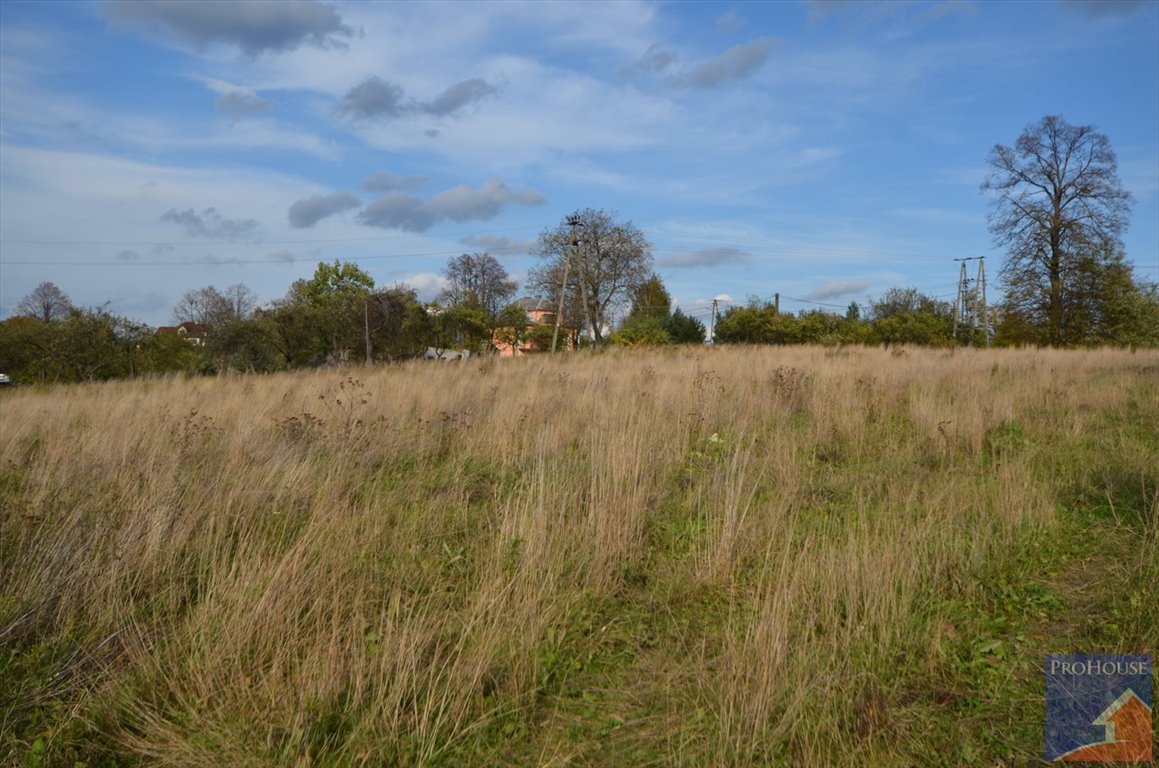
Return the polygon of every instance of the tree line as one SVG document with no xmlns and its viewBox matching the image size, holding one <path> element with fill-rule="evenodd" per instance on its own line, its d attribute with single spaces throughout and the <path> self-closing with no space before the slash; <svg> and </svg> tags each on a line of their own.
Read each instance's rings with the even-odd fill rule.
<svg viewBox="0 0 1159 768">
<path fill-rule="evenodd" d="M 405 283 L 383 288 L 353 263 L 320 262 L 311 278 L 294 281 L 285 297 L 262 307 L 248 286 L 207 287 L 187 292 L 174 309 L 174 320 L 205 331 L 194 345 L 178 333 L 162 332 L 102 307 L 78 307 L 53 283 L 42 283 L 19 303 L 13 316 L 0 323 L 0 370 L 22 382 L 75 382 L 176 372 L 271 371 L 324 365 L 390 362 L 458 348 L 479 354 L 500 346 L 548 350 L 558 343 L 559 327 L 529 321 L 526 306 L 511 303 L 519 286 L 492 255 L 476 252 L 451 258 L 444 271 L 445 288 L 436 301 L 425 305 Z M 990 175 L 981 186 L 992 202 L 988 222 L 995 244 L 1007 251 L 1000 278 L 1005 297 L 975 325 L 956 327 L 952 305 L 911 288 L 892 288 L 863 308 L 854 301 L 843 315 L 816 309 L 783 314 L 776 305 L 754 298 L 712 319 L 714 343 L 789 344 L 1053 345 L 1060 346 L 1126 345 L 1159 347 L 1159 287 L 1136 277 L 1122 247 L 1133 199 L 1119 181 L 1115 156 L 1106 137 L 1089 126 L 1073 126 L 1055 115 L 1027 127 L 1013 146 L 995 145 L 989 156 Z M 541 264 L 530 272 L 525 289 L 573 333 L 592 345 L 648 346 L 705 342 L 705 324 L 678 309 L 653 267 L 652 245 L 638 227 L 605 210 L 582 209 L 540 234 L 536 249 Z M 612 317 L 622 308 L 630 309 L 618 327 Z"/>
</svg>

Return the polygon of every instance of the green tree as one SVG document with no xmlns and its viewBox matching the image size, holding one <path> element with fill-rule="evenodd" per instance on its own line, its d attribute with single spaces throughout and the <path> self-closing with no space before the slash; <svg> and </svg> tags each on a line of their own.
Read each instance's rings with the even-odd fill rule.
<svg viewBox="0 0 1159 768">
<path fill-rule="evenodd" d="M 706 329 L 701 320 L 685 315 L 678 307 L 668 320 L 666 326 L 671 342 L 677 344 L 703 344 L 706 338 Z"/>
<path fill-rule="evenodd" d="M 16 383 L 35 383 L 55 380 L 57 373 L 53 352 L 59 324 L 45 321 L 37 317 L 28 315 L 17 315 L 0 322 L 0 371 L 7 373 Z"/>
<path fill-rule="evenodd" d="M 73 308 L 59 324 L 51 353 L 57 366 L 58 380 L 75 382 L 111 379 L 129 375 L 132 370 L 131 356 L 134 342 L 139 338 L 140 329 L 102 308 Z"/>
<path fill-rule="evenodd" d="M 648 279 L 631 290 L 631 308 L 628 315 L 627 322 L 639 319 L 648 318 L 666 322 L 671 315 L 671 296 L 658 275 L 654 273 Z"/>
<path fill-rule="evenodd" d="M 882 297 L 870 302 L 871 333 L 869 340 L 879 343 L 906 343 L 933 346 L 953 346 L 953 314 L 949 304 L 939 301 L 913 288 L 895 288 L 888 289 Z"/>
<path fill-rule="evenodd" d="M 489 345 L 492 325 L 486 310 L 479 306 L 457 305 L 442 308 L 434 304 L 428 311 L 432 318 L 433 336 L 433 345 L 438 352 L 453 349 L 464 349 L 472 354 L 483 353 Z"/>
<path fill-rule="evenodd" d="M 729 307 L 718 320 L 715 329 L 715 343 L 734 343 L 747 344 L 770 343 L 773 335 L 772 322 L 774 316 L 769 307 L 760 306 L 750 302 L 748 305 Z"/>
<path fill-rule="evenodd" d="M 496 344 L 517 354 L 526 340 L 529 338 L 530 328 L 527 311 L 517 303 L 509 305 L 500 312 L 495 322 L 494 337 Z"/>
<path fill-rule="evenodd" d="M 397 285 L 393 288 L 377 291 L 371 295 L 368 307 L 368 321 L 374 359 L 390 361 L 411 358 L 421 355 L 431 343 L 433 332 L 432 319 L 418 299 L 415 290 L 405 285 Z"/>
<path fill-rule="evenodd" d="M 135 371 L 139 375 L 145 375 L 181 372 L 193 372 L 199 370 L 201 362 L 204 358 L 199 349 L 177 334 L 149 332 L 146 336 L 135 341 L 133 353 Z"/>
<path fill-rule="evenodd" d="M 729 308 L 716 325 L 716 341 L 720 343 L 775 344 L 786 344 L 801 343 L 801 329 L 798 320 L 788 313 L 781 313 L 770 303 L 752 297 L 747 305 Z"/>
<path fill-rule="evenodd" d="M 798 342 L 806 344 L 816 344 L 829 346 L 845 342 L 845 327 L 850 323 L 845 318 L 822 310 L 808 310 L 801 313 L 797 319 L 798 335 Z"/>
<path fill-rule="evenodd" d="M 980 188 L 993 196 L 988 226 L 996 244 L 1008 252 L 1000 277 L 1006 290 L 1005 308 L 1027 325 L 1041 329 L 1041 339 L 1055 347 L 1083 343 L 1089 332 L 1086 306 L 1101 290 L 1101 282 L 1113 278 L 1106 270 L 1122 249 L 1122 236 L 1127 227 L 1132 198 L 1118 178 L 1116 157 L 1106 136 L 1096 132 L 1093 126 L 1073 126 L 1058 116 L 1048 116 L 1025 129 L 1012 148 L 996 144 L 989 155 L 990 175 Z"/>
<path fill-rule="evenodd" d="M 285 299 L 276 306 L 272 318 L 278 329 L 280 351 L 287 364 L 293 365 L 341 362 L 365 357 L 365 329 L 371 293 L 374 287 L 373 279 L 356 265 L 335 260 L 334 264 L 319 263 L 312 279 L 294 281 Z"/>
<path fill-rule="evenodd" d="M 643 314 L 627 320 L 608 340 L 615 345 L 632 347 L 641 346 L 658 346 L 670 343 L 671 337 L 667 327 L 667 321 L 658 317 Z"/>
</svg>

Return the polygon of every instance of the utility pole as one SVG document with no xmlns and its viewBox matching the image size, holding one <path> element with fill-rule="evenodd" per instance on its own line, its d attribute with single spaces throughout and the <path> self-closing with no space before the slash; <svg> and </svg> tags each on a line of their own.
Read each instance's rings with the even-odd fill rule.
<svg viewBox="0 0 1159 768">
<path fill-rule="evenodd" d="M 710 326 L 709 337 L 713 344 L 715 344 L 715 327 L 717 315 L 718 301 L 715 297 L 712 301 L 712 310 L 710 320 Z"/>
<path fill-rule="evenodd" d="M 571 227 L 571 240 L 570 247 L 565 254 L 565 267 L 563 280 L 561 285 L 560 296 L 553 335 L 551 352 L 554 356 L 557 348 L 558 338 L 562 318 L 571 263 L 578 241 L 576 237 L 576 227 L 582 224 L 578 216 L 571 216 L 566 219 L 566 223 Z"/>
<path fill-rule="evenodd" d="M 976 332 L 978 324 L 978 297 L 977 293 L 980 286 L 976 284 L 973 290 L 970 289 L 966 262 L 973 260 L 981 261 L 982 257 L 966 257 L 953 260 L 960 262 L 960 269 L 957 292 L 954 309 L 953 339 L 957 342 L 959 325 L 968 325 L 973 333 Z M 984 279 L 984 270 L 980 263 L 979 272 L 979 279 Z M 972 333 L 971 338 L 972 344 L 974 334 Z"/>
<path fill-rule="evenodd" d="M 779 308 L 780 300 L 780 296 L 779 292 L 774 294 L 774 314 L 778 316 L 780 312 Z"/>
<path fill-rule="evenodd" d="M 372 363 L 372 350 L 369 329 L 368 310 L 369 296 L 364 298 L 364 323 L 365 345 L 366 358 L 365 359 L 365 366 L 370 367 Z"/>
<path fill-rule="evenodd" d="M 990 344 L 990 328 L 989 317 L 987 309 L 986 280 L 984 264 L 984 257 L 979 257 L 979 263 L 977 285 L 980 290 L 980 307 L 985 346 L 988 348 Z"/>
</svg>

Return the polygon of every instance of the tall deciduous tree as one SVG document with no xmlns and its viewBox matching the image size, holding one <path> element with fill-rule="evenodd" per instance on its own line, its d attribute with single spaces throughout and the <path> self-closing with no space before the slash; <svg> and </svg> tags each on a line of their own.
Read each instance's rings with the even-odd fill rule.
<svg viewBox="0 0 1159 768">
<path fill-rule="evenodd" d="M 46 322 L 64 319 L 73 307 L 72 303 L 68 297 L 61 289 L 51 282 L 41 282 L 35 289 L 18 303 L 14 315 L 34 317 Z"/>
<path fill-rule="evenodd" d="M 1116 157 L 1106 136 L 1096 132 L 1092 126 L 1072 126 L 1059 116 L 1049 116 L 1026 128 L 1013 147 L 996 144 L 989 155 L 990 174 L 980 188 L 994 195 L 989 227 L 996 244 L 1007 249 L 1008 256 L 1001 273 L 1007 296 L 1007 311 L 1022 316 L 1028 325 L 1040 330 L 1041 340 L 1057 346 L 1082 342 L 1081 333 L 1070 321 L 1090 299 L 1090 278 L 1121 250 L 1132 199 L 1118 178 Z"/>
<path fill-rule="evenodd" d="M 573 323 L 580 318 L 590 327 L 596 344 L 602 343 L 614 309 L 625 304 L 632 291 L 650 278 L 653 262 L 652 245 L 632 222 L 619 222 L 614 213 L 589 208 L 576 212 L 573 217 L 579 222 L 574 229 L 576 242 L 573 246 L 573 228 L 566 220 L 554 229 L 545 230 L 538 238 L 537 253 L 544 263 L 532 271 L 529 282 L 540 294 L 557 303 L 562 288 L 565 296 L 565 321 Z"/>
<path fill-rule="evenodd" d="M 475 306 L 484 309 L 490 319 L 494 319 L 515 293 L 518 285 L 509 275 L 505 268 L 492 256 L 486 253 L 460 254 L 449 260 L 444 272 L 447 282 L 440 298 L 446 306 Z"/>
<path fill-rule="evenodd" d="M 294 365 L 347 361 L 365 350 L 366 332 L 374 280 L 356 265 L 337 261 L 332 264 L 319 262 L 312 278 L 297 280 L 291 286 L 285 298 L 275 306 L 272 314 L 281 339 L 281 348 L 287 364 Z"/>
</svg>

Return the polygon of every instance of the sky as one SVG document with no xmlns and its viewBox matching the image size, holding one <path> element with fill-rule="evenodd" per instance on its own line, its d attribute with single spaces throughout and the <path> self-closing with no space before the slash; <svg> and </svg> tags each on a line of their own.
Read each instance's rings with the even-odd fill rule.
<svg viewBox="0 0 1159 768">
<path fill-rule="evenodd" d="M 725 305 L 781 294 L 781 308 L 842 310 L 898 286 L 953 300 L 961 258 L 985 257 L 989 296 L 999 296 L 1003 254 L 987 233 L 988 198 L 979 191 L 993 145 L 1012 145 L 1026 127 L 1051 114 L 1105 133 L 1118 157 L 1120 179 L 1136 200 L 1124 246 L 1140 277 L 1159 281 L 1159 1 L 970 2 L 592 2 L 347 2 L 203 0 L 0 2 L 0 318 L 43 280 L 57 284 L 77 305 L 100 306 L 154 326 L 166 324 L 186 291 L 244 283 L 265 302 L 276 301 L 322 261 L 354 262 L 384 287 L 406 282 L 426 301 L 436 297 L 448 259 L 465 252 L 489 252 L 520 282 L 535 265 L 535 238 L 581 208 L 605 209 L 638 227 L 652 244 L 656 270 L 683 311 L 704 318 L 714 297 Z"/>
</svg>

